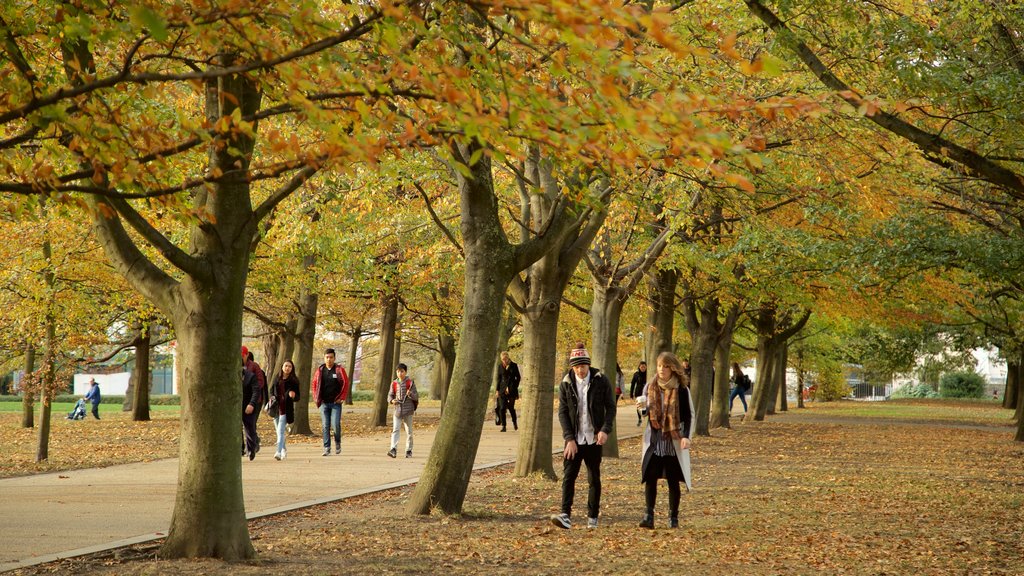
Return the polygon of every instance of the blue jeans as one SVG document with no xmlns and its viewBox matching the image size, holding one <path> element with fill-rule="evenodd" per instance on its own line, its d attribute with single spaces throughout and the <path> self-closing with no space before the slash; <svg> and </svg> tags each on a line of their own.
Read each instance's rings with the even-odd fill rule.
<svg viewBox="0 0 1024 576">
<path fill-rule="evenodd" d="M 277 436 L 277 452 L 283 452 L 286 447 L 286 432 L 287 420 L 285 414 L 280 414 L 275 420 L 275 425 Z"/>
<path fill-rule="evenodd" d="M 330 448 L 330 433 L 333 425 L 334 430 L 334 438 L 336 448 L 340 448 L 341 436 L 341 421 L 342 405 L 339 403 L 322 403 L 320 409 L 323 439 L 323 445 L 325 449 Z"/>
<path fill-rule="evenodd" d="M 738 387 L 734 387 L 729 397 L 729 408 L 731 412 L 733 404 L 734 399 L 738 396 L 740 398 L 744 408 L 744 412 L 746 412 L 748 407 L 745 398 L 745 392 L 742 388 Z"/>
</svg>

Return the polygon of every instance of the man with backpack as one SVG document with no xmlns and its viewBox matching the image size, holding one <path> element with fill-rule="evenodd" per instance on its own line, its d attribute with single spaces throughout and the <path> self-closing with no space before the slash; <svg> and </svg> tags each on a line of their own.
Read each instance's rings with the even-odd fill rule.
<svg viewBox="0 0 1024 576">
<path fill-rule="evenodd" d="M 398 363 L 396 370 L 396 378 L 391 384 L 387 401 L 394 406 L 392 438 L 388 457 L 397 458 L 397 447 L 399 439 L 400 428 L 404 425 L 407 437 L 406 448 L 406 458 L 411 458 L 413 445 L 412 422 L 413 415 L 418 407 L 418 394 L 414 382 L 407 376 L 408 368 L 404 363 Z"/>
</svg>

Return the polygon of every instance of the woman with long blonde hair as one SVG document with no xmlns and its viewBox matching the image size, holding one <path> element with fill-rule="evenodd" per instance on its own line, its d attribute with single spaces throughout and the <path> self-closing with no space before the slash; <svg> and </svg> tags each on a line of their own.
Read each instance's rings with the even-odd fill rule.
<svg viewBox="0 0 1024 576">
<path fill-rule="evenodd" d="M 669 490 L 669 527 L 678 528 L 678 514 L 681 495 L 680 482 L 685 483 L 687 490 L 691 489 L 691 476 L 689 456 L 690 439 L 692 432 L 694 411 L 689 388 L 689 378 L 677 356 L 669 352 L 663 352 L 657 357 L 656 372 L 645 387 L 643 396 L 638 399 L 638 404 L 643 404 L 648 409 L 648 424 L 644 432 L 642 471 L 642 481 L 645 485 L 645 514 L 638 526 L 645 528 L 654 528 L 654 509 L 659 479 L 666 478 Z"/>
</svg>

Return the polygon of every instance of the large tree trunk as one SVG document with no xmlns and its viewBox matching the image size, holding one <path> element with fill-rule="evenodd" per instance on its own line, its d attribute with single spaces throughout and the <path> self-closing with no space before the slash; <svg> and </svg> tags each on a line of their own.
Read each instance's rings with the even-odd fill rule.
<svg viewBox="0 0 1024 576">
<path fill-rule="evenodd" d="M 653 368 L 658 355 L 662 352 L 673 352 L 673 336 L 675 313 L 675 292 L 679 277 L 678 268 L 658 269 L 649 282 L 651 289 L 651 307 L 649 318 L 650 332 L 647 343 L 647 356 Z"/>
<path fill-rule="evenodd" d="M 355 388 L 355 367 L 358 356 L 358 351 L 361 338 L 363 334 L 361 325 L 353 328 L 351 332 L 351 338 L 347 368 L 347 372 L 351 382 L 350 393 L 346 401 L 346 405 L 352 405 Z"/>
<path fill-rule="evenodd" d="M 34 428 L 34 399 L 37 392 L 36 387 L 31 384 L 35 367 L 35 363 L 36 351 L 35 346 L 30 343 L 26 343 L 26 347 L 24 367 L 24 375 L 21 386 L 22 400 L 22 414 L 21 427 L 26 428 Z"/>
<path fill-rule="evenodd" d="M 523 315 L 524 350 L 521 365 L 523 380 L 534 384 L 520 389 L 521 407 L 519 419 L 521 424 L 515 474 L 519 478 L 536 472 L 551 480 L 555 478 L 552 457 L 552 433 L 554 397 L 553 389 L 556 371 L 556 348 L 560 299 L 549 300 Z"/>
<path fill-rule="evenodd" d="M 456 359 L 446 404 L 433 445 L 418 482 L 409 500 L 407 510 L 413 514 L 426 514 L 435 507 L 448 514 L 461 512 L 481 436 L 483 419 L 490 396 L 493 365 L 497 352 L 498 336 L 506 289 L 517 271 L 515 254 L 501 229 L 497 200 L 494 195 L 490 159 L 485 153 L 471 168 L 471 176 L 457 175 L 461 205 L 461 225 L 465 257 L 463 313 L 459 339 L 460 349 Z M 467 159 L 477 150 L 483 150 L 478 144 L 452 146 L 455 156 Z"/>
<path fill-rule="evenodd" d="M 772 338 L 759 334 L 757 346 L 757 371 L 751 396 L 748 406 L 748 415 L 755 421 L 762 421 L 767 413 L 768 409 L 768 404 L 774 400 L 771 394 L 775 370 L 775 364 L 778 358 L 777 349 L 778 344 Z"/>
<path fill-rule="evenodd" d="M 292 425 L 292 434 L 313 435 L 309 414 L 311 377 L 315 365 L 320 365 L 314 359 L 314 343 L 319 300 L 318 294 L 304 287 L 297 300 L 299 315 L 297 319 L 294 364 L 300 388 L 299 400 L 294 405 L 294 421 Z M 306 259 L 312 260 L 311 256 Z"/>
<path fill-rule="evenodd" d="M 591 306 L 592 347 L 591 354 L 593 365 L 601 369 L 609 379 L 614 389 L 617 376 L 616 368 L 618 364 L 617 345 L 621 315 L 626 300 L 628 296 L 626 290 L 618 286 L 607 286 L 600 282 L 594 281 L 593 286 L 594 299 Z M 619 457 L 619 449 L 617 439 L 617 428 L 613 422 L 612 432 L 602 450 L 603 457 Z"/>
<path fill-rule="evenodd" d="M 150 362 L 152 339 L 149 327 L 143 326 L 134 342 L 135 354 L 135 364 L 130 378 L 134 385 L 132 400 L 132 421 L 150 421 L 150 390 L 151 386 L 150 369 Z"/>
<path fill-rule="evenodd" d="M 784 355 L 784 342 L 776 342 L 775 353 L 775 357 L 773 360 L 773 369 L 770 382 L 770 387 L 767 391 L 768 395 L 766 415 L 775 415 L 778 407 L 778 397 L 781 386 L 781 380 L 784 379 L 785 367 L 782 363 Z"/>
<path fill-rule="evenodd" d="M 1018 392 L 1017 404 L 1015 413 L 1015 417 L 1018 425 L 1016 434 L 1014 439 L 1018 442 L 1024 442 L 1024 394 Z"/>
<path fill-rule="evenodd" d="M 380 349 L 378 378 L 375 388 L 375 394 L 370 419 L 371 426 L 385 426 L 388 409 L 387 398 L 395 367 L 395 337 L 399 302 L 397 296 L 393 294 L 388 294 L 382 303 L 382 310 L 379 334 Z"/>
<path fill-rule="evenodd" d="M 693 291 L 684 283 L 683 315 L 692 343 L 690 358 L 691 367 L 690 390 L 693 398 L 695 411 L 695 434 L 701 436 L 710 436 L 710 418 L 712 398 L 714 389 L 714 357 L 717 346 L 721 326 L 718 318 L 719 302 L 715 297 L 706 297 L 700 305 Z"/>
<path fill-rule="evenodd" d="M 441 410 L 444 411 L 452 376 L 456 354 L 456 344 L 454 336 L 448 332 L 443 331 L 437 334 L 438 351 L 436 355 L 432 376 L 431 397 L 441 401 Z"/>
</svg>

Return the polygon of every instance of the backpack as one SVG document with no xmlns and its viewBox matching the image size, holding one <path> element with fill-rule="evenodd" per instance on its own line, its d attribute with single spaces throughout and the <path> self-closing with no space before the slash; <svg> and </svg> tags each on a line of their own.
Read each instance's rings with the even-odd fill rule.
<svg viewBox="0 0 1024 576">
<path fill-rule="evenodd" d="M 410 390 L 411 390 L 412 380 L 407 378 L 406 383 L 406 396 L 407 398 Z M 397 397 L 397 381 L 392 381 L 392 393 Z M 418 398 L 411 398 L 413 405 L 413 411 L 415 412 L 418 408 Z"/>
<path fill-rule="evenodd" d="M 752 382 L 749 376 L 743 373 L 742 378 L 742 383 L 741 383 L 743 391 L 749 391 L 752 387 Z"/>
</svg>

